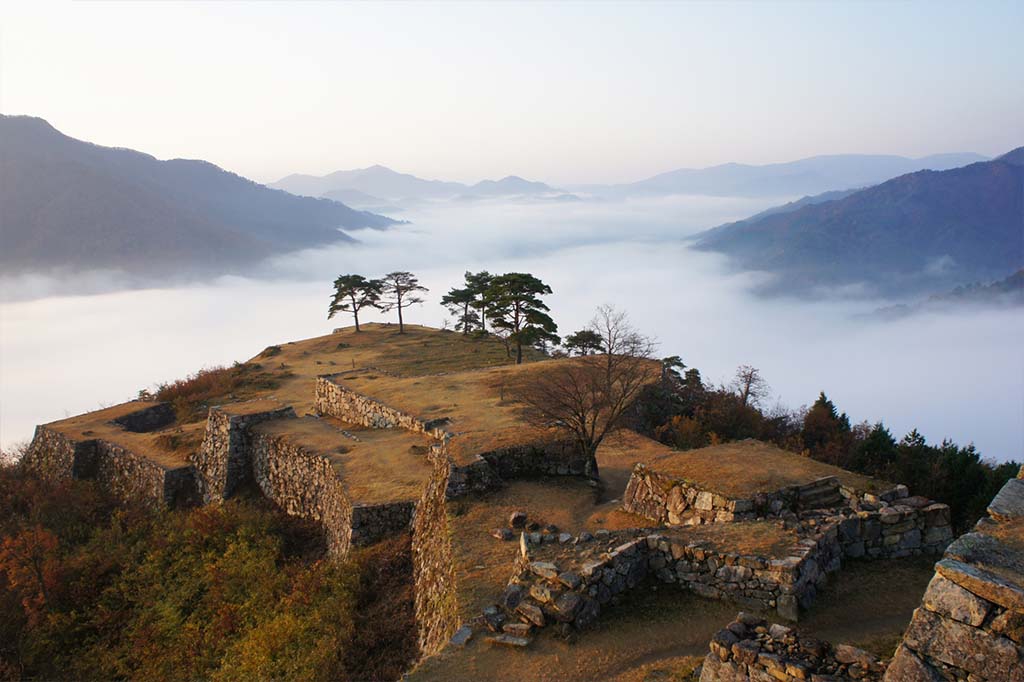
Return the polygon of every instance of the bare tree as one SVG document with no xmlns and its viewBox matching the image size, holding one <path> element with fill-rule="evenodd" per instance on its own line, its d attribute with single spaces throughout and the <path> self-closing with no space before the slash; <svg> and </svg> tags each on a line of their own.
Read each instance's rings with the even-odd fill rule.
<svg viewBox="0 0 1024 682">
<path fill-rule="evenodd" d="M 748 405 L 755 406 L 765 397 L 769 394 L 769 386 L 762 376 L 757 368 L 747 365 L 742 365 L 738 368 L 732 383 L 732 389 L 739 397 L 744 407 Z"/>
<path fill-rule="evenodd" d="M 646 386 L 659 379 L 661 372 L 661 363 L 653 359 L 656 342 L 634 330 L 625 314 L 609 306 L 601 306 L 588 328 L 601 336 L 604 353 L 563 360 L 557 363 L 539 365 L 526 372 L 514 389 L 516 398 L 527 406 L 528 413 L 535 422 L 548 426 L 554 425 L 568 432 L 581 454 L 593 456 L 606 436 L 620 424 L 627 411 Z"/>
</svg>

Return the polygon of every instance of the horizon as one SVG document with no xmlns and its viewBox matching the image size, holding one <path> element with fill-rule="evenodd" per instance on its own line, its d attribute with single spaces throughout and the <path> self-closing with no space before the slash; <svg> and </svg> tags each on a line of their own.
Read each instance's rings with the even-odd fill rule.
<svg viewBox="0 0 1024 682">
<path fill-rule="evenodd" d="M 3 8 L 0 30 L 0 101 L 5 111 L 41 117 L 71 137 L 106 146 L 126 147 L 164 158 L 202 159 L 264 184 L 295 174 L 318 175 L 379 165 L 420 177 L 469 183 L 512 175 L 553 184 L 610 184 L 635 181 L 672 170 L 733 164 L 762 165 L 837 154 L 887 154 L 912 158 L 949 153 L 977 153 L 992 158 L 1021 145 L 1024 98 L 1015 70 L 1014 29 L 1024 21 L 1024 7 L 1006 2 L 970 6 L 915 2 L 892 6 L 792 4 L 767 6 L 724 4 L 647 5 L 644 14 L 619 5 L 327 5 L 69 4 Z M 982 37 L 967 52 L 948 36 Z"/>
</svg>

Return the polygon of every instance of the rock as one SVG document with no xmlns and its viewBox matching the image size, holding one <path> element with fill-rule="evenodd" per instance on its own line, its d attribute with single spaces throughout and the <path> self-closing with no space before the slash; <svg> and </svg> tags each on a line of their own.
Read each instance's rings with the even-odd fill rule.
<svg viewBox="0 0 1024 682">
<path fill-rule="evenodd" d="M 514 534 L 510 529 L 506 528 L 501 528 L 499 529 L 492 529 L 490 532 L 491 535 L 497 539 L 504 541 L 510 541 L 514 538 Z"/>
<path fill-rule="evenodd" d="M 530 588 L 529 593 L 531 597 L 542 603 L 547 603 L 553 600 L 557 593 L 543 583 L 534 583 Z"/>
<path fill-rule="evenodd" d="M 869 668 L 878 662 L 878 658 L 866 651 L 846 644 L 839 644 L 834 647 L 835 657 L 840 663 L 860 665 L 865 668 Z"/>
<path fill-rule="evenodd" d="M 483 618 L 488 629 L 493 632 L 497 632 L 501 631 L 506 619 L 505 614 L 495 609 L 493 611 L 485 610 Z"/>
<path fill-rule="evenodd" d="M 778 598 L 777 611 L 780 616 L 786 619 L 794 622 L 799 619 L 799 608 L 797 598 L 793 595 L 788 595 L 784 594 Z"/>
<path fill-rule="evenodd" d="M 535 521 L 532 521 L 527 524 L 526 529 L 532 532 L 540 531 L 541 527 L 541 524 Z"/>
<path fill-rule="evenodd" d="M 923 598 L 923 605 L 930 610 L 953 619 L 976 627 L 982 625 L 992 606 L 986 601 L 939 574 L 935 574 L 929 584 Z"/>
<path fill-rule="evenodd" d="M 571 590 L 575 590 L 582 582 L 582 578 L 577 573 L 569 571 L 558 574 L 558 581 Z"/>
<path fill-rule="evenodd" d="M 569 533 L 563 533 L 558 534 L 558 542 L 561 544 L 567 544 L 573 540 L 573 536 Z"/>
<path fill-rule="evenodd" d="M 543 612 L 539 606 L 528 601 L 520 602 L 515 611 L 528 622 L 539 627 L 543 627 L 545 623 L 545 618 Z"/>
<path fill-rule="evenodd" d="M 462 625 L 456 632 L 450 640 L 451 645 L 459 647 L 464 647 L 473 636 L 473 629 L 468 625 Z"/>
<path fill-rule="evenodd" d="M 525 511 L 514 511 L 509 518 L 509 526 L 514 529 L 522 529 L 526 527 L 528 517 Z"/>
<path fill-rule="evenodd" d="M 1017 478 L 1008 480 L 993 499 L 988 508 L 989 515 L 1000 521 L 1006 521 L 1017 517 L 1024 516 L 1024 479 Z"/>
<path fill-rule="evenodd" d="M 750 640 L 743 640 L 737 642 L 731 646 L 731 652 L 735 660 L 740 663 L 749 664 L 755 663 L 760 652 L 760 647 L 756 641 Z"/>
<path fill-rule="evenodd" d="M 1024 645 L 1024 613 L 1007 610 L 992 620 L 990 627 L 995 632 L 1003 635 L 1013 640 L 1019 645 Z"/>
<path fill-rule="evenodd" d="M 494 644 L 511 647 L 520 648 L 525 648 L 530 644 L 531 640 L 525 637 L 515 636 L 507 633 L 485 638 L 485 641 Z"/>
<path fill-rule="evenodd" d="M 501 601 L 502 605 L 507 609 L 512 610 L 516 609 L 524 597 L 525 589 L 522 585 L 516 584 L 510 584 L 504 590 Z"/>
<path fill-rule="evenodd" d="M 778 624 L 771 624 L 769 628 L 769 634 L 774 639 L 783 639 L 792 632 L 791 628 Z"/>
<path fill-rule="evenodd" d="M 592 541 L 594 537 L 590 532 L 584 531 L 580 533 L 577 539 L 577 543 L 584 543 Z"/>
<path fill-rule="evenodd" d="M 577 611 L 574 623 L 577 629 L 585 629 L 594 623 L 598 618 L 600 611 L 600 605 L 598 601 L 592 598 L 584 597 Z"/>
<path fill-rule="evenodd" d="M 944 558 L 936 564 L 936 571 L 944 577 L 985 599 L 1004 607 L 1019 611 L 1024 611 L 1024 587 L 1012 583 L 992 572 L 981 568 L 948 558 Z"/>
<path fill-rule="evenodd" d="M 554 524 L 546 524 L 543 529 L 546 533 L 557 534 L 559 531 L 558 527 Z"/>
<path fill-rule="evenodd" d="M 583 603 L 583 599 L 578 593 L 569 591 L 562 594 L 555 600 L 554 607 L 559 621 L 566 622 L 571 622 L 575 617 L 576 613 Z"/>
<path fill-rule="evenodd" d="M 542 542 L 542 537 L 541 533 L 537 532 L 529 532 L 528 537 L 529 543 L 535 545 L 540 545 Z"/>
<path fill-rule="evenodd" d="M 518 622 L 516 623 L 505 623 L 502 628 L 504 633 L 519 637 L 525 637 L 529 635 L 532 630 L 531 624 Z"/>
<path fill-rule="evenodd" d="M 606 529 L 598 529 L 594 534 L 596 538 L 602 539 L 606 538 L 610 535 L 610 531 Z"/>
<path fill-rule="evenodd" d="M 892 660 L 887 667 L 885 678 L 887 682 L 943 682 L 943 678 L 932 668 L 901 644 L 897 650 Z"/>
<path fill-rule="evenodd" d="M 1022 679 L 1018 648 L 1008 639 L 940 616 L 924 608 L 917 608 L 904 636 L 904 644 L 913 648 L 920 654 L 967 671 L 982 679 L 1001 680 Z"/>
</svg>

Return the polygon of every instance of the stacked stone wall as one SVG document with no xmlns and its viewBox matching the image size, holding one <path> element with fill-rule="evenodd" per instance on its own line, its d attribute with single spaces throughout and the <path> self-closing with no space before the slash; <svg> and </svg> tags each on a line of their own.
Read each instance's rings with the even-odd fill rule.
<svg viewBox="0 0 1024 682">
<path fill-rule="evenodd" d="M 809 607 L 828 574 L 840 567 L 836 527 L 828 526 L 817 537 L 801 539 L 786 558 L 770 558 L 719 551 L 660 534 L 633 537 L 595 558 L 577 561 L 560 557 L 542 561 L 544 551 L 537 553 L 525 534 L 520 539 L 521 558 L 502 600 L 511 618 L 517 617 L 539 627 L 554 623 L 570 623 L 581 629 L 590 625 L 606 607 L 618 602 L 626 593 L 651 580 L 679 586 L 706 598 L 730 601 L 746 608 L 775 611 L 784 618 L 797 621 L 801 608 Z"/>
<path fill-rule="evenodd" d="M 915 612 L 885 676 L 886 682 L 1024 682 L 1024 484 L 1024 479 L 1010 479 L 989 505 L 989 517 L 979 521 L 974 531 L 963 535 L 950 545 L 936 567 L 936 572 Z"/>
<path fill-rule="evenodd" d="M 701 667 L 700 682 L 746 682 L 750 681 L 783 682 L 807 680 L 811 682 L 880 682 L 885 671 L 885 663 L 870 653 L 848 645 L 833 645 L 813 638 L 804 636 L 789 627 L 769 623 L 753 615 L 741 613 L 738 618 L 714 635 L 709 646 L 710 650 Z"/>
<path fill-rule="evenodd" d="M 914 555 L 942 553 L 952 538 L 949 506 L 922 498 L 902 498 L 895 503 L 877 510 L 850 511 L 848 515 L 837 517 L 840 540 L 844 556 L 851 558 L 897 558 Z"/>
<path fill-rule="evenodd" d="M 49 480 L 92 479 L 113 496 L 123 501 L 140 501 L 166 505 L 191 504 L 197 502 L 196 482 L 193 470 L 190 466 L 168 468 L 126 448 L 101 439 L 74 440 L 56 430 L 38 425 L 31 445 L 23 460 L 23 466 L 33 474 Z"/>
<path fill-rule="evenodd" d="M 127 414 L 112 420 L 112 422 L 127 431 L 136 432 L 147 432 L 154 431 L 172 424 L 176 418 L 174 410 L 169 403 L 159 402 Z"/>
<path fill-rule="evenodd" d="M 353 506 L 351 521 L 351 545 L 356 546 L 363 546 L 372 544 L 384 538 L 403 532 L 409 531 L 415 507 L 415 502 L 396 502 L 383 504 Z"/>
<path fill-rule="evenodd" d="M 318 377 L 315 390 L 315 409 L 318 414 L 336 417 L 352 423 L 371 428 L 399 428 L 424 434 L 439 440 L 446 439 L 449 435 L 436 420 L 425 421 L 346 388 L 333 379 L 333 375 Z"/>
<path fill-rule="evenodd" d="M 447 494 L 452 465 L 443 446 L 432 448 L 430 455 L 433 466 L 432 473 L 416 506 L 413 521 L 412 552 L 413 556 L 416 614 L 419 631 L 419 645 L 422 655 L 431 655 L 439 652 L 453 636 L 460 625 L 450 527 L 448 519 Z"/>
<path fill-rule="evenodd" d="M 344 555 L 350 549 L 352 530 L 352 507 L 345 493 L 341 480 L 329 460 L 307 451 L 283 436 L 252 432 L 248 439 L 253 480 L 265 496 L 291 515 L 316 521 L 324 530 L 328 554 L 335 557 Z"/>
<path fill-rule="evenodd" d="M 249 441 L 251 427 L 266 420 L 296 417 L 293 408 L 286 406 L 280 406 L 273 409 L 248 414 L 232 415 L 220 407 L 210 407 L 205 435 L 199 450 L 192 459 L 196 469 L 200 499 L 205 503 L 226 499 L 250 478 L 249 454 L 251 447 Z"/>
</svg>

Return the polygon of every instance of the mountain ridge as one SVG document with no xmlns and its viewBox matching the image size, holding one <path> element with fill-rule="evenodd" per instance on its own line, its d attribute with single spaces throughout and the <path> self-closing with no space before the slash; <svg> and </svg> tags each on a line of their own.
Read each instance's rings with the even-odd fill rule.
<svg viewBox="0 0 1024 682">
<path fill-rule="evenodd" d="M 264 186 L 203 160 L 160 159 L 136 150 L 98 145 L 66 136 L 40 117 L 0 115 L 0 210 L 4 215 L 0 236 L 4 244 L 0 260 L 7 274 L 40 269 L 115 269 L 145 273 L 193 271 L 221 272 L 286 251 L 351 240 L 341 229 L 384 228 L 396 223 L 390 218 L 352 209 L 338 202 L 303 198 Z"/>
</svg>

